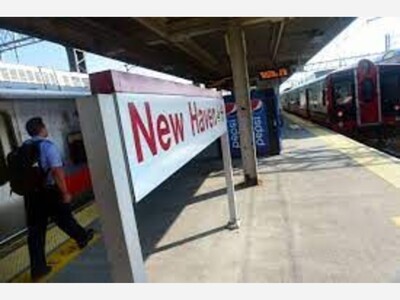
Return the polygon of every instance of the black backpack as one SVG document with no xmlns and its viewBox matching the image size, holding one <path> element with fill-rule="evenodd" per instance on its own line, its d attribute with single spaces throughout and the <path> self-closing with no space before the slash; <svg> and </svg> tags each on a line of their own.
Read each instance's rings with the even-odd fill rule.
<svg viewBox="0 0 400 300">
<path fill-rule="evenodd" d="M 44 172 L 40 163 L 40 144 L 45 141 L 30 141 L 24 143 L 7 155 L 7 162 L 11 191 L 19 195 L 24 196 L 30 193 L 39 191 L 44 188 L 48 172 Z"/>
</svg>

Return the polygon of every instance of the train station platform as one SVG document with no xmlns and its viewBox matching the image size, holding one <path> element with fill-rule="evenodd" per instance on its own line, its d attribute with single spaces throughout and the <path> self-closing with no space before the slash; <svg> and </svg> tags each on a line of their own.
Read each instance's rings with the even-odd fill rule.
<svg viewBox="0 0 400 300">
<path fill-rule="evenodd" d="M 137 219 L 149 282 L 400 282 L 400 161 L 392 157 L 335 133 L 290 115 L 286 115 L 284 125 L 283 153 L 279 156 L 259 159 L 259 171 L 261 182 L 259 186 L 247 188 L 240 183 L 243 177 L 239 168 L 235 168 L 234 173 L 241 226 L 239 230 L 229 231 L 224 227 L 228 218 L 227 201 L 222 163 L 215 161 L 190 163 L 142 201 L 136 209 Z M 94 204 L 90 204 L 78 213 L 82 222 L 98 229 L 95 240 L 83 251 L 78 251 L 71 241 L 56 240 L 57 233 L 50 233 L 49 260 L 54 266 L 54 271 L 42 281 L 51 282 L 111 282 L 110 266 L 107 262 L 106 253 L 101 237 L 101 229 Z M 2 279 L 15 282 L 30 281 L 22 263 L 19 272 L 15 277 Z M 27 254 L 25 250 L 18 248 L 9 255 L 14 255 L 14 265 L 20 250 L 20 257 Z M 0 263 L 2 273 L 8 256 L 3 256 Z"/>
</svg>

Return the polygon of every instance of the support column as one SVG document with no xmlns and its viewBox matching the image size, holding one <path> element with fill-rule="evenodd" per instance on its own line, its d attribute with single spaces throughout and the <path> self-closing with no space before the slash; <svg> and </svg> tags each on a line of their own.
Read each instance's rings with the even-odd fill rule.
<svg viewBox="0 0 400 300">
<path fill-rule="evenodd" d="M 238 117 L 242 163 L 244 171 L 245 181 L 246 185 L 254 185 L 258 184 L 256 153 L 253 127 L 249 80 L 246 51 L 245 38 L 243 30 L 238 26 L 230 27 L 226 36 L 226 46 L 228 54 L 230 58 L 234 89 L 235 100 L 238 107 Z"/>
</svg>

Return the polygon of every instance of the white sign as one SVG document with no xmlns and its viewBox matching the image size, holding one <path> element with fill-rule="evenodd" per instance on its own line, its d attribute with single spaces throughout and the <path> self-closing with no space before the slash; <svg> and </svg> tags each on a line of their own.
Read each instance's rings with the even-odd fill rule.
<svg viewBox="0 0 400 300">
<path fill-rule="evenodd" d="M 134 186 L 135 200 L 139 201 L 171 175 L 218 138 L 226 131 L 226 120 L 224 103 L 222 98 L 212 98 L 149 94 L 135 94 L 119 93 L 115 95 L 120 117 L 131 177 Z"/>
</svg>

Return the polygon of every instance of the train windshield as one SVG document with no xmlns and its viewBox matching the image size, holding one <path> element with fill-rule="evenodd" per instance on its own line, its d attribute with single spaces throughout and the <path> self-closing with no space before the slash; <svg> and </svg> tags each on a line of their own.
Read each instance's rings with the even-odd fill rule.
<svg viewBox="0 0 400 300">
<path fill-rule="evenodd" d="M 334 104 L 337 106 L 346 106 L 351 104 L 353 100 L 354 89 L 352 81 L 348 80 L 339 80 L 335 82 L 334 81 L 333 90 L 333 94 Z"/>
<path fill-rule="evenodd" d="M 372 101 L 374 95 L 375 87 L 373 81 L 370 79 L 365 79 L 362 83 L 361 85 L 362 99 L 364 99 L 364 102 L 368 102 Z"/>
<path fill-rule="evenodd" d="M 393 104 L 400 104 L 400 67 L 389 67 L 381 68 L 380 82 L 381 86 L 381 92 L 382 106 L 384 111 L 393 110 Z"/>
</svg>

